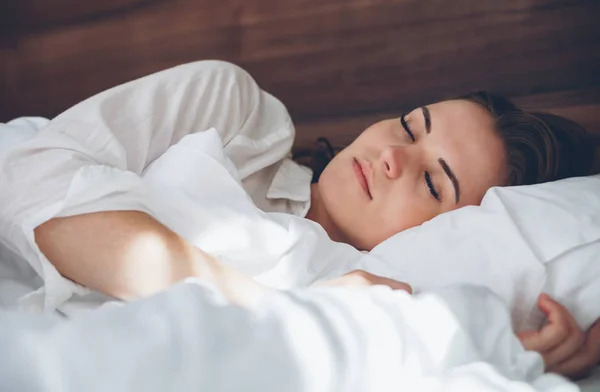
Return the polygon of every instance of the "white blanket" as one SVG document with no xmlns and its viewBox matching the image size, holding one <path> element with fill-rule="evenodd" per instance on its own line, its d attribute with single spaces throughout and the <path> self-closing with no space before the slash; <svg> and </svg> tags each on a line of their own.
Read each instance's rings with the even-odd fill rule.
<svg viewBox="0 0 600 392">
<path fill-rule="evenodd" d="M 578 387 L 557 376 L 544 373 L 540 355 L 524 351 L 511 331 L 509 316 L 503 305 L 488 290 L 471 287 L 457 287 L 415 297 L 386 288 L 313 290 L 271 294 L 254 310 L 247 310 L 227 304 L 218 294 L 198 284 L 188 282 L 152 298 L 122 306 L 102 308 L 70 320 L 45 318 L 40 315 L 0 314 L 0 378 L 3 390 L 68 391 L 212 391 L 308 392 L 329 391 L 472 391 L 485 392 L 576 391 Z"/>
<path fill-rule="evenodd" d="M 338 291 L 283 295 L 268 303 L 258 318 L 214 299 L 214 295 L 195 287 L 179 288 L 148 302 L 127 306 L 123 310 L 103 309 L 68 323 L 16 316 L 5 318 L 7 327 L 0 338 L 0 351 L 11 355 L 10 365 L 0 370 L 17 375 L 5 380 L 33 383 L 42 390 L 55 390 L 62 377 L 72 378 L 73 390 L 149 390 L 177 381 L 175 387 L 167 390 L 241 390 L 287 390 L 387 390 L 408 387 L 412 390 L 504 390 L 572 390 L 561 378 L 542 375 L 542 365 L 538 354 L 524 352 L 512 333 L 509 320 L 502 305 L 490 293 L 471 289 L 454 289 L 437 296 L 422 295 L 413 300 L 404 294 L 375 289 L 366 294 Z M 385 274 L 385 265 L 347 245 L 330 241 L 321 227 L 307 220 L 284 214 L 265 213 L 257 209 L 241 188 L 234 169 L 215 146 L 221 141 L 214 132 L 187 136 L 147 169 L 144 178 L 154 214 L 169 227 L 198 246 L 260 281 L 278 288 L 296 288 L 358 268 Z M 219 371 L 218 366 L 236 369 L 235 376 L 218 380 L 206 376 Z M 35 377 L 26 377 L 14 369 L 24 363 L 33 364 Z M 203 173 L 220 173 L 218 187 L 203 179 Z M 138 378 L 136 365 L 149 370 L 147 378 Z M 114 376 L 100 376 L 98 363 Z M 265 356 L 264 362 L 256 361 L 257 352 Z M 92 167 L 88 170 L 111 170 L 105 167 Z"/>
</svg>

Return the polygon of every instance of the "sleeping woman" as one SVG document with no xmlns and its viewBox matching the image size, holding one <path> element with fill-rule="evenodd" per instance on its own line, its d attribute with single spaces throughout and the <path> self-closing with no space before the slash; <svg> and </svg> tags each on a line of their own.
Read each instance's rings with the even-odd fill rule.
<svg viewBox="0 0 600 392">
<path fill-rule="evenodd" d="M 318 223 L 333 241 L 345 243 L 366 252 L 396 233 L 419 225 L 443 213 L 468 205 L 478 205 L 490 187 L 534 184 L 590 174 L 594 154 L 584 129 L 574 123 L 556 115 L 524 112 L 502 97 L 482 92 L 430 104 L 369 126 L 355 141 L 335 155 L 314 157 L 312 174 L 289 158 L 295 130 L 285 107 L 275 98 L 259 88 L 249 74 L 232 64 L 205 60 L 176 67 L 105 91 L 77 105 L 52 120 L 36 137 L 11 150 L 2 161 L 0 204 L 1 245 L 31 268 L 15 268 L 30 281 L 15 292 L 22 304 L 52 311 L 74 293 L 76 284 L 125 300 L 147 296 L 189 276 L 209 280 L 232 300 L 246 305 L 263 287 L 194 246 L 152 216 L 138 181 L 149 166 L 184 136 L 214 128 L 221 138 L 223 150 L 239 172 L 245 192 L 262 211 L 292 214 Z M 524 346 L 543 354 L 548 370 L 574 376 L 591 368 L 600 359 L 599 341 L 586 338 L 566 309 L 545 295 L 538 302 L 550 321 L 542 330 L 520 334 Z M 329 283 L 357 285 L 385 284 L 397 289 L 409 289 L 408 284 L 357 271 Z M 596 325 L 587 336 L 598 336 Z"/>
</svg>

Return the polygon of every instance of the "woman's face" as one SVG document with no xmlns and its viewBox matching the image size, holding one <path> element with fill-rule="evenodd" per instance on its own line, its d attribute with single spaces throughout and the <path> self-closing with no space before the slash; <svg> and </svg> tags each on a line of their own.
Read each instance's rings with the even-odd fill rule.
<svg viewBox="0 0 600 392">
<path fill-rule="evenodd" d="M 406 229 L 419 225 L 440 214 L 463 206 L 480 204 L 485 192 L 492 186 L 503 185 L 506 176 L 504 147 L 502 141 L 493 129 L 491 117 L 484 109 L 473 103 L 461 100 L 450 100 L 416 109 L 404 116 L 379 122 L 366 129 L 353 143 L 339 153 L 328 165 L 320 177 L 318 185 L 319 197 L 329 217 L 330 222 L 343 241 L 363 250 L 369 250 L 391 236 Z"/>
</svg>

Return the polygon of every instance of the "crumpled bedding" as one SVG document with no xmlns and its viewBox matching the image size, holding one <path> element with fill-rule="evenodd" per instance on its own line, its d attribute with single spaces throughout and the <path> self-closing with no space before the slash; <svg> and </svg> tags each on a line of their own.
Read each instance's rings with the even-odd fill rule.
<svg viewBox="0 0 600 392">
<path fill-rule="evenodd" d="M 233 167 L 215 143 L 221 143 L 215 131 L 188 136 L 152 164 L 143 175 L 152 210 L 156 217 L 176 232 L 203 249 L 243 272 L 272 287 L 286 289 L 305 287 L 317 280 L 336 276 L 357 268 L 383 274 L 385 266 L 368 255 L 345 244 L 331 242 L 320 226 L 307 220 L 285 214 L 265 213 L 257 209 L 243 191 Z M 445 321 L 438 320 L 440 307 L 412 307 L 411 300 L 403 300 L 402 305 L 396 304 L 389 317 L 396 319 L 396 333 L 405 334 L 410 330 L 418 335 L 403 335 L 403 353 L 411 353 L 413 359 L 405 363 L 411 371 L 399 372 L 409 379 L 412 374 L 426 375 L 422 390 L 469 390 L 516 390 L 571 391 L 573 386 L 557 376 L 541 376 L 543 368 L 538 354 L 524 352 L 512 333 L 510 323 L 504 310 L 497 299 L 490 300 L 496 305 L 490 305 L 487 294 L 474 306 L 472 293 L 465 295 L 463 290 L 452 296 L 450 311 L 445 313 Z M 289 309 L 278 307 L 272 316 L 289 328 L 285 333 L 298 334 L 299 343 L 305 341 L 295 326 L 286 321 L 288 316 L 294 320 L 293 311 L 309 315 L 315 311 L 314 306 L 303 307 L 292 301 Z M 334 302 L 347 303 L 336 310 L 334 304 L 328 317 L 341 318 L 340 309 L 349 311 L 347 321 L 363 328 L 369 328 L 358 314 L 354 303 L 348 304 L 352 297 L 337 298 Z M 201 178 L 206 170 L 222 172 L 219 187 L 213 187 Z M 81 337 L 93 330 L 97 333 L 118 333 L 112 326 L 105 331 L 98 328 L 104 324 L 99 323 L 97 328 L 81 327 Z M 278 364 L 285 372 L 302 372 L 297 363 L 284 361 Z M 105 298 L 73 305 L 82 308 L 96 308 Z M 47 343 L 59 352 L 61 343 L 50 339 Z M 347 362 L 352 354 L 346 351 L 337 359 Z M 398 321 L 395 312 L 413 314 Z M 182 314 L 167 323 L 181 321 L 186 317 Z M 407 381 L 400 378 L 389 381 L 401 385 Z M 438 373 L 427 373 L 435 363 Z M 366 340 L 368 329 L 364 329 L 361 337 Z M 112 356 L 119 356 L 116 344 L 114 350 Z M 402 275 L 393 275 L 396 280 L 403 280 Z M 200 166 L 205 170 L 188 170 Z M 381 356 L 373 354 L 371 361 Z M 328 306 L 319 304 L 317 310 Z M 349 336 L 343 335 L 349 345 Z M 419 295 L 415 298 L 431 298 Z"/>
<path fill-rule="evenodd" d="M 197 281 L 180 284 L 151 298 L 121 306 L 105 307 L 73 319 L 45 318 L 41 315 L 1 314 L 0 357 L 6 356 L 0 371 L 2 386 L 7 390 L 66 391 L 259 391 L 263 392 L 372 391 L 393 391 L 564 392 L 577 391 L 577 387 L 559 376 L 543 373 L 543 365 L 539 354 L 524 351 L 511 329 L 509 315 L 502 303 L 486 289 L 467 286 L 456 286 L 435 292 L 413 296 L 381 286 L 358 289 L 345 288 L 301 290 L 271 293 L 255 308 L 245 309 L 227 303 L 217 292 Z"/>
</svg>

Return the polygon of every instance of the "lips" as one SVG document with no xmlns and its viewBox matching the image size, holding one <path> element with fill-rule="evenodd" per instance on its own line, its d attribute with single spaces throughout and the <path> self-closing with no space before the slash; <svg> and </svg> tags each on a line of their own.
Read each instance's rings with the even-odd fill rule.
<svg viewBox="0 0 600 392">
<path fill-rule="evenodd" d="M 359 161 L 358 159 L 354 158 L 353 165 L 354 172 L 359 183 L 369 198 L 372 199 L 372 197 L 367 177 L 367 172 L 364 164 Z"/>
</svg>

